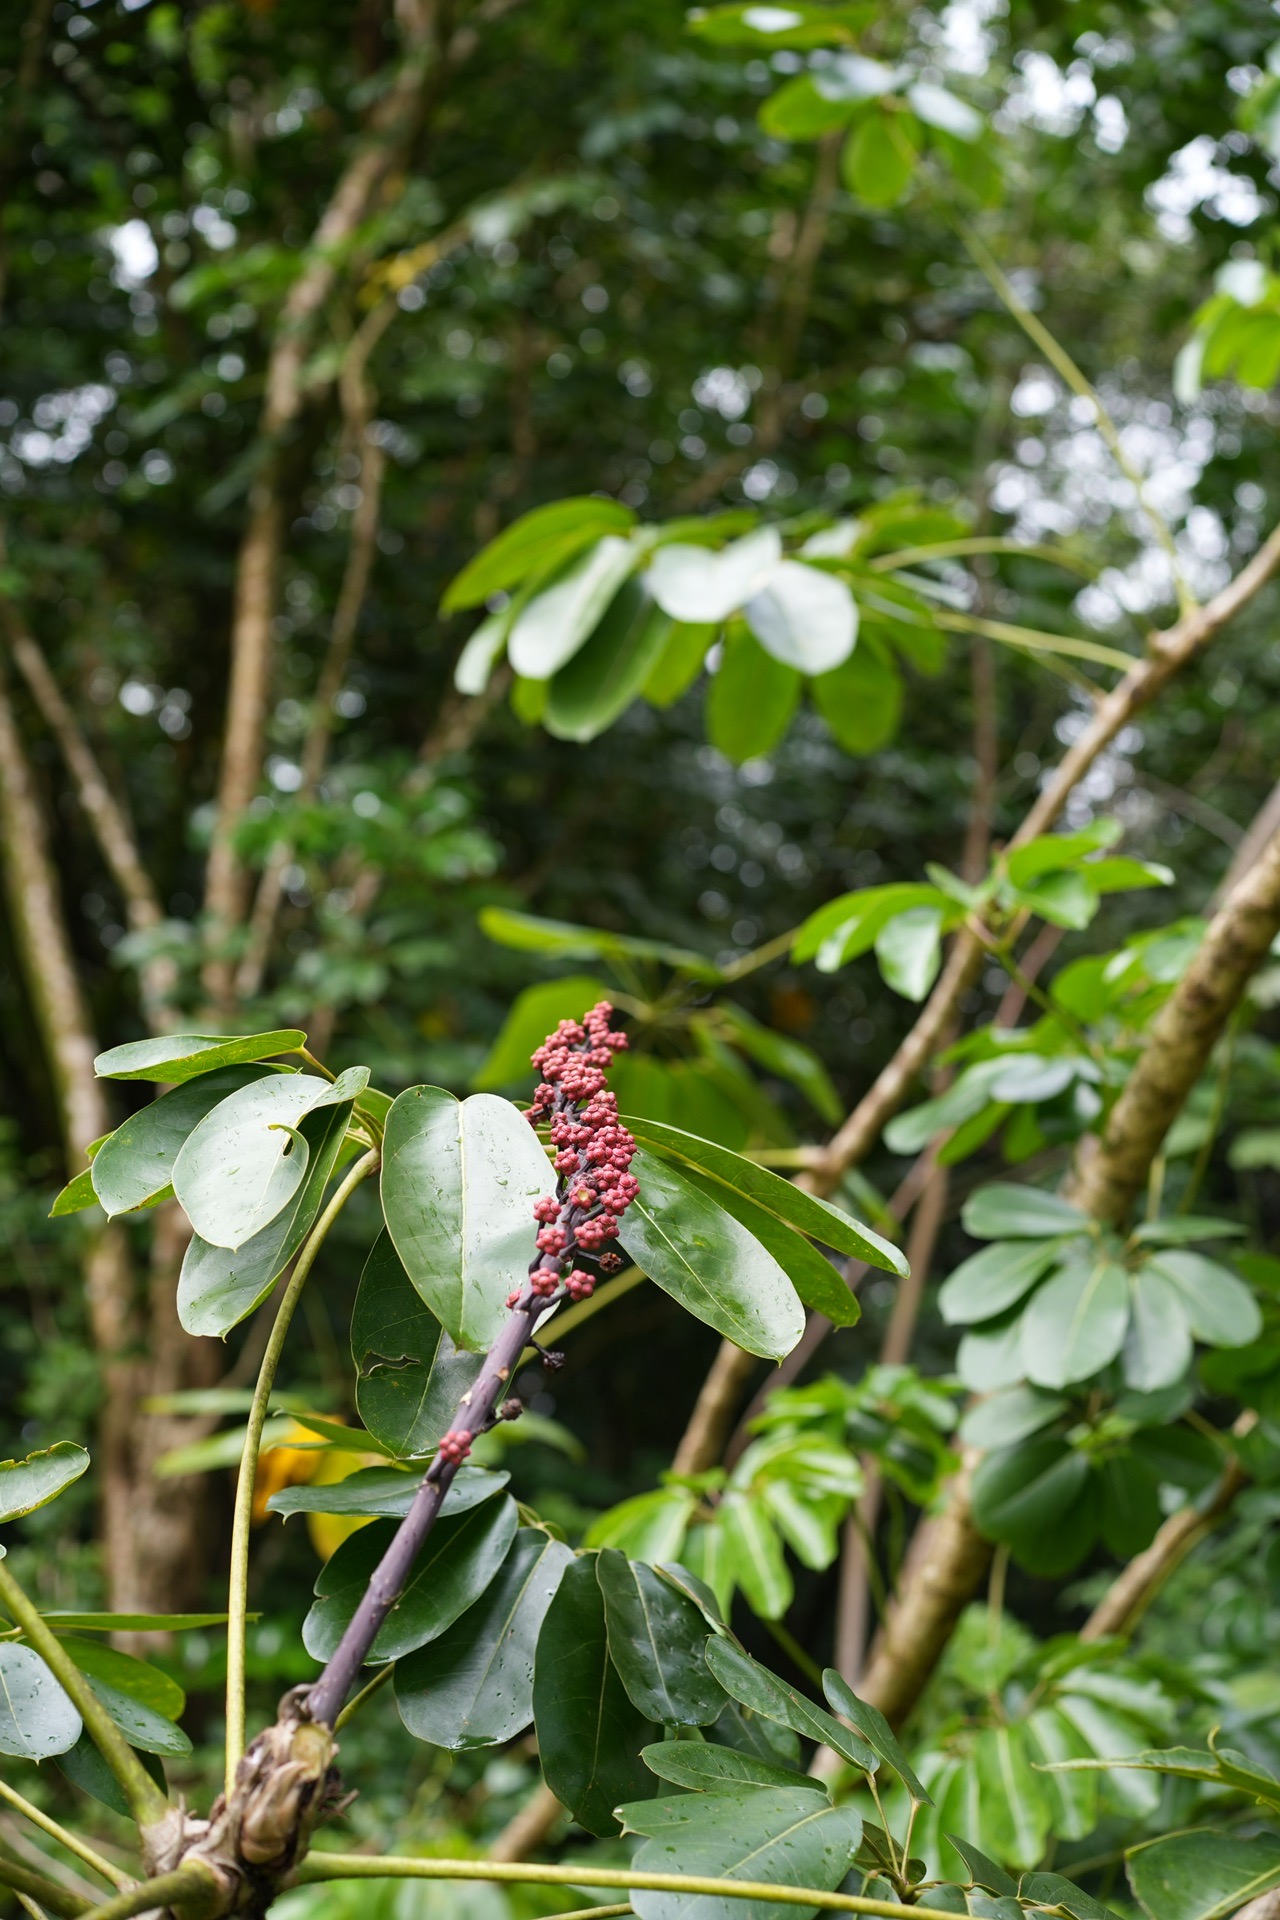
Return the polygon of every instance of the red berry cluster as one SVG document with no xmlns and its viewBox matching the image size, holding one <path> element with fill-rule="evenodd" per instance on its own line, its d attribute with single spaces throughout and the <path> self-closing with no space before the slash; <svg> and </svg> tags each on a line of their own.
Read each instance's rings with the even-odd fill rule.
<svg viewBox="0 0 1280 1920">
<path fill-rule="evenodd" d="M 455 1467 L 461 1465 L 470 1453 L 473 1435 L 466 1430 L 452 1429 L 444 1435 L 438 1444 L 438 1455 L 440 1459 Z"/>
<path fill-rule="evenodd" d="M 530 1266 L 528 1293 L 518 1290 L 507 1301 L 512 1306 L 566 1296 L 576 1301 L 591 1297 L 596 1275 L 574 1262 L 583 1255 L 605 1272 L 616 1272 L 624 1263 L 607 1245 L 617 1236 L 619 1218 L 638 1192 L 638 1182 L 628 1169 L 637 1143 L 618 1120 L 616 1097 L 606 1089 L 605 1073 L 615 1053 L 627 1047 L 626 1035 L 610 1029 L 613 1007 L 602 1001 L 579 1022 L 565 1019 L 531 1058 L 543 1076 L 527 1118 L 534 1126 L 549 1121 L 558 1179 L 556 1195 L 539 1198 L 534 1207 L 537 1254 Z"/>
</svg>

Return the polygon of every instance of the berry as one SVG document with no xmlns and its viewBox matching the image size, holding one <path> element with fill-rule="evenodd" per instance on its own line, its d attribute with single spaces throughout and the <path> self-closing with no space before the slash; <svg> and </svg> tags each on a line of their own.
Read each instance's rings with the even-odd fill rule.
<svg viewBox="0 0 1280 1920">
<path fill-rule="evenodd" d="M 472 1435 L 464 1430 L 450 1430 L 441 1439 L 438 1449 L 439 1457 L 448 1464 L 455 1466 L 461 1465 L 471 1451 Z"/>
</svg>

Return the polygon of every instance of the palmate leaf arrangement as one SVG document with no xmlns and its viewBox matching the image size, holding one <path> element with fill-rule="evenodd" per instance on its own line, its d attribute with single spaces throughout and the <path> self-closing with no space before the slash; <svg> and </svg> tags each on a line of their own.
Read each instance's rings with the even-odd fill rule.
<svg viewBox="0 0 1280 1920">
<path fill-rule="evenodd" d="M 391 1101 L 357 1067 L 333 1078 L 294 1029 L 244 1037 L 173 1036 L 117 1047 L 98 1060 L 100 1074 L 170 1086 L 98 1147 L 59 1210 L 98 1199 L 113 1216 L 177 1197 L 195 1229 L 179 1292 L 187 1329 L 222 1335 L 263 1302 L 293 1261 L 267 1344 L 240 1469 L 232 1554 L 226 1791 L 204 1820 L 168 1797 L 162 1759 L 190 1751 L 176 1682 L 100 1638 L 110 1628 L 207 1625 L 223 1616 L 42 1615 L 0 1561 L 0 1602 L 12 1628 L 0 1645 L 0 1751 L 57 1765 L 82 1790 L 135 1817 L 142 1843 L 137 1881 L 54 1823 L 50 1829 L 119 1890 L 92 1911 L 103 1920 L 164 1908 L 179 1915 L 262 1914 L 285 1884 L 395 1872 L 621 1888 L 647 1920 L 795 1910 L 930 1914 L 1047 1911 L 1092 1920 L 1106 1909 L 1058 1875 L 1027 1873 L 1017 1882 L 959 1835 L 951 1842 L 970 1870 L 967 1887 L 927 1881 L 911 1832 L 930 1800 L 885 1720 L 828 1670 L 819 1706 L 744 1652 L 710 1587 L 676 1561 L 655 1565 L 614 1548 L 574 1551 L 506 1492 L 506 1473 L 466 1463 L 475 1439 L 522 1411 L 512 1387 L 527 1353 L 554 1363 L 537 1336 L 548 1318 L 631 1259 L 692 1313 L 759 1355 L 779 1359 L 799 1337 L 815 1244 L 901 1274 L 900 1253 L 841 1209 L 728 1150 L 678 1128 L 621 1120 L 606 1072 L 626 1042 L 605 1002 L 559 1026 L 533 1057 L 543 1076 L 527 1112 L 500 1097 L 415 1086 Z M 259 1448 L 289 1321 L 318 1248 L 351 1193 L 380 1173 L 382 1227 L 365 1264 L 353 1317 L 364 1433 L 309 1420 L 317 1442 L 381 1452 L 387 1464 L 272 1496 L 272 1506 L 373 1519 L 341 1544 L 321 1572 L 303 1640 L 323 1671 L 282 1700 L 277 1720 L 244 1748 L 247 1534 Z M 506 1742 L 534 1724 L 545 1781 L 588 1833 L 638 1837 L 630 1868 L 387 1859 L 309 1849 L 314 1829 L 344 1806 L 336 1734 L 386 1686 L 415 1736 L 453 1750 Z M 66 1443 L 0 1469 L 0 1518 L 11 1521 L 52 1499 L 88 1467 L 87 1453 Z M 6 1856 L 4 1877 L 37 1912 L 84 1913 L 81 1898 Z M 850 1804 L 855 1792 L 905 1810 L 897 1832 Z M 804 1769 L 815 1746 L 838 1758 L 837 1793 Z"/>
</svg>

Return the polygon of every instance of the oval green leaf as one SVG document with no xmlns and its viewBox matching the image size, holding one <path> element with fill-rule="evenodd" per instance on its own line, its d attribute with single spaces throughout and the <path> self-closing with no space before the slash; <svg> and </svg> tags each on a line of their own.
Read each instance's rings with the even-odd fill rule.
<svg viewBox="0 0 1280 1920">
<path fill-rule="evenodd" d="M 280 1054 L 294 1053 L 307 1041 L 304 1030 L 286 1029 L 246 1036 L 204 1035 L 195 1034 L 158 1036 L 109 1049 L 94 1060 L 95 1073 L 102 1078 L 180 1083 L 223 1066 L 264 1060 Z"/>
<path fill-rule="evenodd" d="M 27 1515 L 51 1501 L 83 1474 L 90 1463 L 90 1454 L 83 1448 L 71 1442 L 58 1442 L 48 1449 L 28 1455 L 25 1459 L 0 1462 L 0 1522 L 7 1522 Z"/>
</svg>

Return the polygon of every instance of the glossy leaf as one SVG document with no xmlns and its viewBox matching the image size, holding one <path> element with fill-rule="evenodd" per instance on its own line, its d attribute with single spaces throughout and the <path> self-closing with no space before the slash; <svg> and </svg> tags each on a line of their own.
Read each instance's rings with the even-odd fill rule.
<svg viewBox="0 0 1280 1920">
<path fill-rule="evenodd" d="M 861 1304 L 839 1270 L 802 1235 L 785 1222 L 735 1189 L 727 1188 L 684 1161 L 682 1171 L 693 1182 L 734 1216 L 759 1241 L 782 1267 L 805 1306 L 826 1316 L 836 1326 L 853 1326 L 861 1318 Z"/>
<path fill-rule="evenodd" d="M 565 1571 L 574 1563 L 573 1551 L 534 1529 L 519 1529 L 500 1569 L 485 1593 L 442 1635 L 397 1663 L 394 1685 L 401 1718 L 411 1734 L 434 1745 L 454 1750 L 507 1742 L 532 1721 L 534 1659 L 540 1628 Z"/>
<path fill-rule="evenodd" d="M 1089 1230 L 1091 1223 L 1087 1216 L 1058 1196 L 1033 1187 L 994 1182 L 977 1190 L 966 1202 L 962 1214 L 962 1223 L 966 1232 L 978 1239 L 1023 1238 L 1045 1238 Z"/>
<path fill-rule="evenodd" d="M 879 969 L 886 985 L 912 1002 L 922 1002 L 940 971 L 943 912 L 929 905 L 910 909 L 889 920 L 879 933 L 874 944 Z"/>
<path fill-rule="evenodd" d="M 721 1002 L 716 1009 L 717 1021 L 728 1028 L 734 1044 L 767 1072 L 787 1081 L 803 1093 L 819 1116 L 834 1126 L 843 1118 L 844 1108 L 825 1065 L 812 1049 L 758 1022 L 743 1009 L 730 1002 Z"/>
<path fill-rule="evenodd" d="M 236 1251 L 263 1230 L 298 1197 L 308 1175 L 312 1140 L 300 1127 L 304 1117 L 325 1108 L 349 1105 L 368 1082 L 368 1069 L 354 1068 L 332 1083 L 310 1074 L 268 1076 L 229 1094 L 193 1128 L 178 1150 L 172 1169 L 173 1188 L 196 1233 L 210 1245 Z"/>
<path fill-rule="evenodd" d="M 72 1785 L 118 1814 L 130 1817 L 130 1807 L 117 1780 L 90 1737 L 82 1733 L 77 1741 L 57 1757 L 58 1767 Z M 162 1791 L 168 1791 L 162 1763 L 158 1758 L 134 1748 L 140 1763 Z"/>
<path fill-rule="evenodd" d="M 563 1018 L 579 1018 L 583 1012 L 609 996 L 609 986 L 591 975 L 570 975 L 526 987 L 516 997 L 498 1035 L 471 1083 L 476 1090 L 493 1091 L 533 1080 L 534 1074 L 529 1057 Z"/>
<path fill-rule="evenodd" d="M 647 587 L 660 607 L 675 620 L 696 624 L 724 621 L 765 586 L 781 562 L 781 539 L 776 527 L 760 527 L 717 552 L 702 546 L 674 543 L 661 546 L 653 556 L 646 577 Z"/>
<path fill-rule="evenodd" d="M 702 1658 L 709 1630 L 699 1610 L 650 1567 L 609 1548 L 596 1555 L 596 1575 L 604 1599 L 609 1653 L 635 1708 L 650 1720 L 668 1725 L 703 1726 L 715 1722 L 727 1702 L 724 1691 L 714 1679 Z"/>
<path fill-rule="evenodd" d="M 364 1426 L 399 1457 L 426 1454 L 448 1428 L 457 1405 L 478 1374 L 482 1360 L 455 1347 L 410 1280 L 385 1228 L 371 1249 L 358 1286 L 351 1324 L 351 1347 L 356 1369 L 356 1407 Z"/>
<path fill-rule="evenodd" d="M 726 1638 L 713 1637 L 707 1644 L 705 1658 L 713 1674 L 729 1694 L 743 1706 L 776 1721 L 804 1737 L 829 1745 L 847 1761 L 867 1772 L 874 1772 L 879 1761 L 872 1746 L 842 1725 L 838 1720 L 796 1691 Z"/>
<path fill-rule="evenodd" d="M 69 1216 L 99 1204 L 92 1182 L 92 1169 L 87 1167 L 80 1172 L 59 1191 L 49 1212 L 49 1218 L 59 1218 Z"/>
<path fill-rule="evenodd" d="M 1087 1458 L 1057 1437 L 1034 1438 L 985 1457 L 979 1464 L 973 1481 L 973 1515 L 977 1527 L 990 1538 L 1009 1545 L 1025 1563 L 1060 1562 L 1062 1571 L 1076 1559 L 1077 1541 L 1069 1518 L 1086 1491 L 1090 1473 Z"/>
<path fill-rule="evenodd" d="M 484 1502 L 466 1512 L 438 1520 L 418 1557 L 402 1596 L 372 1645 L 369 1661 L 396 1660 L 437 1638 L 480 1598 L 500 1569 L 515 1535 L 518 1515 L 514 1502 L 507 1496 Z M 315 1589 L 318 1599 L 305 1618 L 301 1635 L 307 1651 L 318 1661 L 331 1657 L 396 1529 L 392 1521 L 377 1521 L 351 1535 L 337 1549 L 318 1576 Z"/>
<path fill-rule="evenodd" d="M 740 1587 L 753 1611 L 766 1620 L 782 1619 L 794 1599 L 794 1585 L 779 1536 L 763 1503 L 732 1487 L 723 1496 L 717 1511 L 715 1525 L 730 1578 Z"/>
<path fill-rule="evenodd" d="M 1098 1821 L 1098 1780 L 1093 1774 L 1050 1770 L 1043 1775 L 1044 1792 L 1049 1805 L 1053 1831 L 1065 1840 L 1081 1840 L 1093 1831 Z M 1089 1748 L 1077 1729 L 1052 1704 L 1035 1710 L 1026 1723 L 1027 1751 L 1032 1766 L 1055 1769 L 1061 1762 L 1088 1757 Z"/>
<path fill-rule="evenodd" d="M 784 560 L 771 573 L 766 584 L 744 605 L 744 617 L 762 648 L 778 660 L 808 675 L 826 673 L 839 666 L 853 651 L 857 636 L 858 618 L 855 600 L 843 580 L 800 561 Z"/>
<path fill-rule="evenodd" d="M 833 1890 L 843 1879 L 861 1837 L 862 1817 L 851 1807 L 826 1805 L 807 1789 L 777 1787 L 726 1796 L 698 1794 L 659 1804 L 670 1810 L 656 1834 L 637 1849 L 633 1862 L 638 1872 L 669 1871 L 674 1857 L 682 1872 L 709 1877 L 761 1881 L 782 1886 Z M 640 1920 L 788 1920 L 798 1910 L 776 1902 L 719 1896 L 664 1893 L 636 1888 L 631 1901 Z"/>
<path fill-rule="evenodd" d="M 452 581 L 442 600 L 441 609 L 445 614 L 481 604 L 495 593 L 516 586 L 532 572 L 560 564 L 605 533 L 621 534 L 635 522 L 635 513 L 617 501 L 590 495 L 558 500 L 520 516 L 475 556 Z"/>
<path fill-rule="evenodd" d="M 1130 1386 L 1141 1392 L 1158 1391 L 1185 1377 L 1192 1358 L 1193 1342 L 1187 1307 L 1182 1291 L 1154 1265 L 1145 1265 L 1131 1275 L 1131 1317 L 1123 1352 L 1125 1379 Z"/>
<path fill-rule="evenodd" d="M 531 1210 L 535 1199 L 553 1189 L 554 1176 L 529 1124 L 513 1105 L 490 1094 L 479 1094 L 461 1102 L 440 1088 L 414 1087 L 399 1096 L 389 1114 L 384 1138 L 382 1197 L 386 1223 L 396 1251 L 413 1285 L 458 1347 L 487 1351 L 504 1321 L 506 1296 L 528 1268 L 536 1227 Z"/>
<path fill-rule="evenodd" d="M 589 550 L 574 560 L 520 608 L 512 623 L 507 640 L 508 656 L 515 673 L 531 681 L 547 681 L 572 658 L 591 635 L 642 556 L 640 547 L 628 539 L 607 533 Z"/>
<path fill-rule="evenodd" d="M 719 1746 L 706 1741 L 677 1740 L 645 1748 L 641 1756 L 648 1767 L 664 1781 L 698 1792 L 720 1793 L 749 1790 L 759 1787 L 792 1787 L 812 1791 L 829 1798 L 822 1783 L 728 1747 Z"/>
<path fill-rule="evenodd" d="M 622 1502 L 598 1517 L 587 1530 L 583 1543 L 590 1548 L 616 1547 L 637 1558 L 651 1563 L 673 1556 L 682 1550 L 690 1521 L 698 1504 L 698 1495 L 688 1487 L 670 1486 L 657 1489 Z"/>
<path fill-rule="evenodd" d="M 457 660 L 454 672 L 454 686 L 459 693 L 475 698 L 484 692 L 496 664 L 504 649 L 515 609 L 508 606 L 484 619 L 470 635 Z"/>
<path fill-rule="evenodd" d="M 548 732 L 558 738 L 583 742 L 591 741 L 613 724 L 640 693 L 674 629 L 671 617 L 658 607 L 641 581 L 626 580 L 583 646 L 552 678 L 543 722 Z"/>
<path fill-rule="evenodd" d="M 392 1467 L 373 1466 L 361 1469 L 336 1482 L 286 1487 L 268 1497 L 268 1511 L 285 1515 L 300 1512 L 372 1518 L 405 1518 L 422 1482 L 423 1469 L 408 1472 Z M 510 1479 L 507 1473 L 465 1466 L 457 1471 L 440 1510 L 447 1517 L 467 1512 L 498 1494 Z"/>
<path fill-rule="evenodd" d="M 908 1762 L 905 1754 L 883 1713 L 873 1705 L 859 1698 L 843 1677 L 835 1669 L 827 1668 L 823 1674 L 823 1690 L 833 1711 L 851 1724 L 876 1757 L 896 1773 L 912 1798 L 927 1806 L 932 1804 L 930 1795 Z"/>
<path fill-rule="evenodd" d="M 1221 1920 L 1280 1884 L 1280 1839 L 1270 1836 L 1250 1838 L 1204 1831 L 1171 1835 L 1135 1849 L 1128 1855 L 1127 1868 L 1131 1888 L 1151 1920 Z"/>
<path fill-rule="evenodd" d="M 186 1697 L 182 1688 L 171 1676 L 147 1662 L 101 1641 L 63 1634 L 62 1644 L 79 1669 L 92 1680 L 101 1682 L 167 1720 L 176 1721 L 185 1709 Z"/>
<path fill-rule="evenodd" d="M 651 666 L 642 688 L 643 696 L 651 705 L 663 710 L 673 705 L 697 679 L 717 632 L 717 623 L 693 623 L 676 621 L 671 628 L 661 651 Z"/>
<path fill-rule="evenodd" d="M 971 1256 L 952 1272 L 939 1291 L 938 1302 L 942 1317 L 948 1325 L 980 1323 L 992 1319 L 1023 1299 L 1039 1279 L 1055 1264 L 1060 1254 L 1057 1242 L 1002 1242 L 996 1241 Z"/>
<path fill-rule="evenodd" d="M 1021 1870 L 1034 1867 L 1042 1859 L 1050 1830 L 1050 1810 L 1047 1791 L 1029 1763 L 1024 1727 L 1014 1724 L 984 1728 L 975 1739 L 969 1762 L 976 1776 L 982 1803 L 981 1838 L 987 1851 Z"/>
<path fill-rule="evenodd" d="M 810 690 L 814 704 L 839 745 L 849 753 L 860 755 L 876 753 L 896 736 L 902 716 L 903 692 L 902 678 L 890 661 L 884 658 L 864 639 L 841 666 L 813 678 Z"/>
<path fill-rule="evenodd" d="M 619 1832 L 613 1809 L 622 1802 L 656 1792 L 655 1781 L 640 1759 L 641 1748 L 651 1743 L 659 1728 L 635 1708 L 609 1656 L 604 1601 L 589 1554 L 567 1566 L 542 1624 L 536 1648 L 533 1689 L 534 1716 L 543 1775 L 552 1792 L 589 1831 L 604 1837 Z"/>
<path fill-rule="evenodd" d="M 743 1195 L 807 1236 L 879 1269 L 905 1277 L 908 1269 L 901 1251 L 851 1217 L 846 1211 L 726 1148 L 675 1127 L 628 1116 L 625 1122 L 643 1144 L 671 1159 L 687 1163 L 712 1180 Z"/>
<path fill-rule="evenodd" d="M 189 1244 L 180 1273 L 177 1300 L 179 1320 L 189 1334 L 223 1337 L 267 1298 L 277 1277 L 298 1251 L 316 1219 L 345 1137 L 351 1108 L 348 1103 L 338 1107 L 322 1107 L 304 1117 L 298 1130 L 311 1144 L 306 1179 L 290 1205 L 236 1251 L 213 1246 L 195 1234 Z"/>
<path fill-rule="evenodd" d="M 1022 1323 L 1022 1354 L 1028 1378 L 1035 1384 L 1056 1389 L 1094 1376 L 1120 1352 L 1129 1323 L 1130 1304 L 1127 1274 L 1122 1266 L 1100 1255 L 1071 1258 L 1038 1289 L 1024 1313 Z"/>
<path fill-rule="evenodd" d="M 28 1455 L 25 1459 L 0 1462 L 0 1523 L 11 1521 L 31 1513 L 54 1499 L 85 1472 L 90 1463 L 90 1455 L 85 1449 L 71 1442 L 57 1442 L 48 1449 Z"/>
<path fill-rule="evenodd" d="M 1027 1384 L 1019 1384 L 1001 1390 L 973 1406 L 965 1416 L 960 1429 L 961 1437 L 966 1444 L 987 1451 L 1011 1446 L 1052 1424 L 1067 1408 L 1069 1403 L 1064 1396 L 1047 1392 Z"/>
<path fill-rule="evenodd" d="M 270 1069 L 256 1064 L 222 1068 L 179 1086 L 143 1107 L 109 1137 L 91 1163 L 90 1172 L 94 1192 L 110 1218 L 145 1206 L 170 1187 L 179 1150 L 195 1128 L 223 1099 L 244 1087 L 272 1077 L 291 1090 L 304 1084 L 303 1076 L 272 1076 Z"/>
<path fill-rule="evenodd" d="M 488 937 L 515 950 L 564 957 L 613 959 L 622 956 L 655 961 L 709 979 L 720 979 L 720 970 L 703 955 L 659 941 L 605 931 L 491 906 L 480 911 L 479 924 Z"/>
<path fill-rule="evenodd" d="M 77 1709 L 40 1656 L 27 1646 L 0 1642 L 0 1752 L 35 1762 L 68 1751 L 80 1737 L 82 1723 Z"/>
<path fill-rule="evenodd" d="M 661 1287 L 693 1314 L 748 1351 L 779 1360 L 796 1344 L 804 1330 L 804 1311 L 783 1269 L 768 1251 L 731 1215 L 669 1164 L 640 1149 L 630 1169 L 640 1182 L 640 1193 L 622 1219 L 618 1240 L 629 1256 Z"/>
<path fill-rule="evenodd" d="M 954 905 L 935 887 L 918 883 L 894 883 L 881 887 L 859 889 L 837 898 L 809 916 L 797 930 L 791 954 L 795 960 L 814 959 L 819 971 L 832 972 L 872 948 L 882 928 L 894 917 L 918 907 L 946 908 Z"/>
<path fill-rule="evenodd" d="M 798 670 L 765 651 L 747 630 L 735 627 L 726 639 L 720 664 L 708 687 L 706 699 L 706 725 L 709 742 L 735 764 L 770 755 L 781 741 L 798 706 L 802 682 Z"/>
<path fill-rule="evenodd" d="M 245 1036 L 230 1036 L 179 1034 L 158 1036 L 109 1049 L 94 1060 L 95 1073 L 102 1078 L 180 1083 L 218 1068 L 267 1059 L 277 1055 L 293 1053 L 306 1043 L 306 1033 L 295 1028 Z"/>
</svg>

